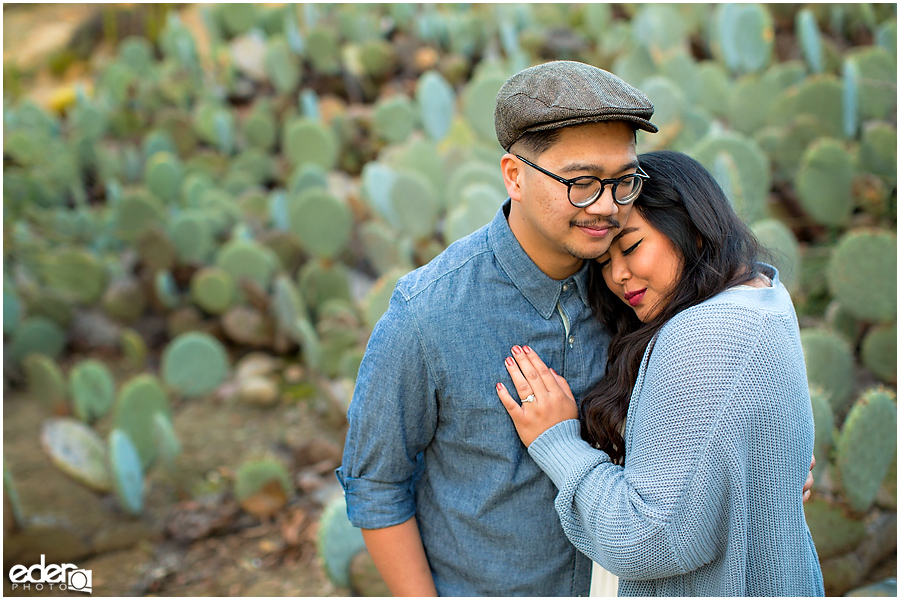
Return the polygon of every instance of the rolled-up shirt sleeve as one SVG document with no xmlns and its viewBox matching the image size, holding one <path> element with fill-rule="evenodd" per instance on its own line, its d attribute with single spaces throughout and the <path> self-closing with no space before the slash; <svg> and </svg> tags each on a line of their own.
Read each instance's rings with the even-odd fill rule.
<svg viewBox="0 0 900 600">
<path fill-rule="evenodd" d="M 365 529 L 379 529 L 403 523 L 416 514 L 414 485 L 422 463 L 421 455 L 433 438 L 437 421 L 436 389 L 429 371 L 427 354 L 423 346 L 418 323 L 402 293 L 395 288 L 388 310 L 373 330 L 359 372 L 348 414 L 349 427 L 345 443 L 342 464 L 335 472 L 344 490 L 349 518 L 354 526 Z"/>
</svg>

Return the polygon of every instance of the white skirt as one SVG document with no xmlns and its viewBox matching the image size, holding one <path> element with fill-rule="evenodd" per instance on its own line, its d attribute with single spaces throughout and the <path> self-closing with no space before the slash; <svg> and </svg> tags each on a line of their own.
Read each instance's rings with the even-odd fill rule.
<svg viewBox="0 0 900 600">
<path fill-rule="evenodd" d="M 590 593 L 590 597 L 617 597 L 618 577 L 606 570 L 597 563 L 593 563 L 592 576 L 591 580 Z"/>
</svg>

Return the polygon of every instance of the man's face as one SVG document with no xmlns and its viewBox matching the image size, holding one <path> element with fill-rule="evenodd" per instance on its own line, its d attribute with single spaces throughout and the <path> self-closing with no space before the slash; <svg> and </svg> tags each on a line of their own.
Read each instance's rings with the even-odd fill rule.
<svg viewBox="0 0 900 600">
<path fill-rule="evenodd" d="M 612 198 L 612 186 L 607 185 L 599 199 L 586 208 L 578 208 L 569 203 L 566 185 L 517 160 L 518 165 L 517 180 L 519 186 L 518 205 L 510 215 L 510 225 L 525 250 L 540 268 L 551 277 L 562 279 L 577 271 L 583 260 L 595 259 L 607 251 L 613 238 L 627 219 L 633 207 L 617 205 Z M 638 166 L 633 129 L 620 121 L 587 124 L 563 128 L 555 144 L 538 156 L 521 155 L 542 168 L 566 179 L 589 175 L 609 180 L 634 172 Z"/>
</svg>

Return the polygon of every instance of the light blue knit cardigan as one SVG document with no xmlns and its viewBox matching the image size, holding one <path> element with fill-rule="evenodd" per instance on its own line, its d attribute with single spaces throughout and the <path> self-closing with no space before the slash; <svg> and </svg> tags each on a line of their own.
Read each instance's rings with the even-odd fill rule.
<svg viewBox="0 0 900 600">
<path fill-rule="evenodd" d="M 776 275 L 773 288 L 731 289 L 677 315 L 662 328 L 644 355 L 628 411 L 625 430 L 626 466 L 613 465 L 607 455 L 581 440 L 578 420 L 565 421 L 544 432 L 529 446 L 529 453 L 560 489 L 555 505 L 565 531 L 574 546 L 620 578 L 619 596 L 822 596 L 824 592 L 818 557 L 804 517 L 801 491 L 808 474 L 814 439 L 814 427 L 798 325 L 790 297 Z"/>
</svg>

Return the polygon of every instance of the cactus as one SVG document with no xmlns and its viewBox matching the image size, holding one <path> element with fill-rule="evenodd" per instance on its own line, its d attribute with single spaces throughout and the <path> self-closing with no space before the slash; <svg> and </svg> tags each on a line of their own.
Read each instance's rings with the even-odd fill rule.
<svg viewBox="0 0 900 600">
<path fill-rule="evenodd" d="M 171 241 L 161 227 L 155 226 L 143 230 L 134 244 L 144 266 L 151 272 L 173 268 L 176 256 L 176 250 Z"/>
<path fill-rule="evenodd" d="M 274 459 L 261 459 L 244 462 L 237 470 L 234 483 L 234 495 L 245 510 L 261 517 L 269 516 L 281 508 L 294 493 L 294 488 L 287 470 L 282 463 Z M 265 497 L 263 501 L 253 502 L 260 496 Z"/>
<path fill-rule="evenodd" d="M 216 255 L 215 266 L 227 271 L 239 285 L 242 279 L 246 279 L 252 282 L 264 290 L 268 289 L 271 279 L 278 265 L 278 260 L 269 249 L 254 241 L 234 239 L 221 247 Z"/>
<path fill-rule="evenodd" d="M 213 233 L 206 217 L 200 210 L 186 210 L 172 220 L 170 231 L 170 236 L 175 248 L 178 261 L 183 264 L 188 263 L 205 263 L 212 252 L 214 245 Z"/>
<path fill-rule="evenodd" d="M 322 258 L 333 258 L 344 250 L 350 238 L 353 221 L 353 217 L 347 205 L 323 189 L 313 188 L 305 191 L 293 199 L 287 211 L 292 232 L 297 235 L 303 248 L 312 255 Z"/>
<path fill-rule="evenodd" d="M 67 328 L 71 322 L 73 317 L 73 307 L 67 302 L 51 291 L 46 291 L 26 299 L 26 311 L 29 316 L 34 316 L 45 317 L 60 327 Z M 21 325 L 16 330 L 20 329 Z"/>
<path fill-rule="evenodd" d="M 807 78 L 797 86 L 788 87 L 773 101 L 769 113 L 768 124 L 782 127 L 787 125 L 799 115 L 810 115 L 818 121 L 819 135 L 837 138 L 843 135 L 844 127 L 843 102 L 843 84 L 836 76 L 828 74 Z"/>
<path fill-rule="evenodd" d="M 25 319 L 17 328 L 11 340 L 10 353 L 15 363 L 20 363 L 28 354 L 33 353 L 41 354 L 53 359 L 57 358 L 62 351 L 66 343 L 66 338 L 65 334 L 56 323 L 43 316 L 32 316 Z"/>
<path fill-rule="evenodd" d="M 144 312 L 146 305 L 146 299 L 141 285 L 138 280 L 130 278 L 116 281 L 109 285 L 102 298 L 102 306 L 106 313 L 115 319 L 124 323 L 131 323 L 139 319 Z"/>
<path fill-rule="evenodd" d="M 108 449 L 110 469 L 114 492 L 122 508 L 133 516 L 142 513 L 144 500 L 144 487 L 142 461 L 137 449 L 127 432 L 115 427 L 110 433 L 108 439 Z"/>
<path fill-rule="evenodd" d="M 402 254 L 394 232 L 390 228 L 378 221 L 367 221 L 359 227 L 359 236 L 363 246 L 365 257 L 378 274 L 383 274 L 398 266 L 408 267 L 410 271 L 412 267 L 411 258 Z"/>
<path fill-rule="evenodd" d="M 287 41 L 282 36 L 267 41 L 264 62 L 268 77 L 279 94 L 289 94 L 295 91 L 300 82 L 301 74 L 299 59 L 292 51 Z"/>
<path fill-rule="evenodd" d="M 895 234 L 887 230 L 871 229 L 851 230 L 841 238 L 831 257 L 827 273 L 829 288 L 833 296 L 846 310 L 863 321 L 885 323 L 895 321 L 897 310 L 897 240 Z"/>
<path fill-rule="evenodd" d="M 194 303 L 208 313 L 216 315 L 221 314 L 231 307 L 237 296 L 237 288 L 234 278 L 226 271 L 220 268 L 212 267 L 205 267 L 195 273 L 191 280 L 190 289 L 191 297 Z"/>
<path fill-rule="evenodd" d="M 337 32 L 331 28 L 321 27 L 315 27 L 309 31 L 306 39 L 307 55 L 315 71 L 328 75 L 334 75 L 339 73 L 341 68 L 340 57 L 340 43 Z"/>
<path fill-rule="evenodd" d="M 823 329 L 807 328 L 801 331 L 801 340 L 809 383 L 820 387 L 828 393 L 833 412 L 837 415 L 844 415 L 855 386 L 854 360 L 848 344 L 834 333 Z"/>
<path fill-rule="evenodd" d="M 328 263 L 320 259 L 315 259 L 307 262 L 301 269 L 298 275 L 298 286 L 309 308 L 315 313 L 319 308 L 327 300 L 334 298 L 350 300 L 349 271 L 343 264 L 334 262 Z"/>
<path fill-rule="evenodd" d="M 11 334 L 17 328 L 22 318 L 22 308 L 20 300 L 14 292 L 4 289 L 2 302 L 3 310 L 3 334 Z"/>
<path fill-rule="evenodd" d="M 63 297 L 84 304 L 92 304 L 99 299 L 106 285 L 107 276 L 103 264 L 89 252 L 79 249 L 67 248 L 54 252 L 41 261 L 40 274 L 44 282 Z"/>
<path fill-rule="evenodd" d="M 656 109 L 654 113 L 654 123 L 659 123 L 661 135 L 641 137 L 641 151 L 670 147 L 682 129 L 684 116 L 687 106 L 685 94 L 672 80 L 660 75 L 653 75 L 642 81 L 641 88 L 654 105 Z"/>
<path fill-rule="evenodd" d="M 228 310 L 222 317 L 222 327 L 227 337 L 238 344 L 257 347 L 270 345 L 272 341 L 273 330 L 272 321 L 255 308 L 248 306 L 237 306 Z"/>
<path fill-rule="evenodd" d="M 302 296 L 291 281 L 286 275 L 280 275 L 275 278 L 273 285 L 274 290 L 271 308 L 272 315 L 279 330 L 287 334 L 290 339 L 300 344 L 300 339 L 297 325 L 298 319 L 308 319 L 308 310 Z"/>
<path fill-rule="evenodd" d="M 278 125 L 274 114 L 271 108 L 264 104 L 257 104 L 246 117 L 242 123 L 242 134 L 244 138 L 250 146 L 266 151 L 271 151 L 278 140 Z"/>
<path fill-rule="evenodd" d="M 884 179 L 889 186 L 896 186 L 897 176 L 897 132 L 896 127 L 888 123 L 876 122 L 866 126 L 862 132 L 858 158 L 858 171 L 872 173 Z"/>
<path fill-rule="evenodd" d="M 896 384 L 897 378 L 897 324 L 893 324 L 876 326 L 866 333 L 861 346 L 861 358 L 863 363 L 867 368 L 884 382 Z"/>
<path fill-rule="evenodd" d="M 146 38 L 137 36 L 129 36 L 120 42 L 117 49 L 117 53 L 122 64 L 128 67 L 135 72 L 146 72 L 151 68 L 155 60 L 153 48 L 151 44 Z"/>
<path fill-rule="evenodd" d="M 217 5 L 218 13 L 222 24 L 226 33 L 231 36 L 236 36 L 246 32 L 256 25 L 257 19 L 257 6 L 252 3 L 229 3 L 227 4 Z"/>
<path fill-rule="evenodd" d="M 22 362 L 22 366 L 25 372 L 28 384 L 29 393 L 43 404 L 55 412 L 61 412 L 67 408 L 67 388 L 64 376 L 61 370 L 54 360 L 42 354 L 29 354 Z"/>
<path fill-rule="evenodd" d="M 494 186 L 483 183 L 474 183 L 465 187 L 462 191 L 460 203 L 448 212 L 444 225 L 444 241 L 449 244 L 475 231 L 491 221 L 500 207 L 499 197 Z"/>
<path fill-rule="evenodd" d="M 155 224 L 162 224 L 165 219 L 165 211 L 159 200 L 152 194 L 144 190 L 133 190 L 125 193 L 119 202 L 113 208 L 113 218 L 116 236 L 121 240 L 127 242 L 133 242 L 148 228 Z"/>
<path fill-rule="evenodd" d="M 155 296 L 160 303 L 166 308 L 173 309 L 177 307 L 181 302 L 181 295 L 174 277 L 170 271 L 162 270 L 156 273 L 153 280 Z"/>
<path fill-rule="evenodd" d="M 363 196 L 371 209 L 395 229 L 399 229 L 399 220 L 393 208 L 390 198 L 390 191 L 395 179 L 395 170 L 391 167 L 378 161 L 373 161 L 366 164 L 362 169 L 361 178 Z"/>
<path fill-rule="evenodd" d="M 418 109 L 418 115 L 426 135 L 433 140 L 440 141 L 448 134 L 454 114 L 456 98 L 453 89 L 443 76 L 438 71 L 430 70 L 421 75 L 417 83 L 415 96 Z"/>
<path fill-rule="evenodd" d="M 183 168 L 180 161 L 174 154 L 160 151 L 152 155 L 146 163 L 144 174 L 144 179 L 149 190 L 166 204 L 175 204 L 179 196 L 179 190 L 183 175 Z"/>
<path fill-rule="evenodd" d="M 496 100 L 497 94 L 506 80 L 505 76 L 498 74 L 486 76 L 480 79 L 474 79 L 465 86 L 461 96 L 462 112 L 469 125 L 478 136 L 485 140 L 496 140 L 493 111 Z"/>
<path fill-rule="evenodd" d="M 896 452 L 897 442 L 897 418 L 896 397 L 891 391 L 884 389 L 870 389 L 861 396 L 847 415 L 837 444 L 835 465 L 839 471 L 842 492 L 850 507 L 860 513 L 866 512 L 873 502 L 880 486 L 886 475 Z"/>
<path fill-rule="evenodd" d="M 69 373 L 69 388 L 74 413 L 78 418 L 87 423 L 91 423 L 104 416 L 112 409 L 115 393 L 115 382 L 109 369 L 100 361 L 93 359 L 87 359 L 76 364 Z"/>
<path fill-rule="evenodd" d="M 821 34 L 814 15 L 810 9 L 801 9 L 795 17 L 795 30 L 801 46 L 805 60 L 813 73 L 823 73 L 824 67 L 822 53 L 822 47 Z"/>
<path fill-rule="evenodd" d="M 751 229 L 768 253 L 767 257 L 778 270 L 781 281 L 789 289 L 793 291 L 798 288 L 801 270 L 801 261 L 799 245 L 797 240 L 792 231 L 781 220 L 773 219 L 764 219 L 753 224 Z"/>
<path fill-rule="evenodd" d="M 821 481 L 828 461 L 833 442 L 834 418 L 827 392 L 813 385 L 810 389 L 810 397 L 814 420 L 815 436 L 813 455 L 817 457 L 817 463 L 813 471 L 815 481 Z"/>
<path fill-rule="evenodd" d="M 229 367 L 229 360 L 225 348 L 218 340 L 207 334 L 198 332 L 188 332 L 178 336 L 167 345 L 163 352 L 161 360 L 161 375 L 168 386 L 187 397 L 197 397 L 212 392 L 225 380 Z"/>
<path fill-rule="evenodd" d="M 339 150 L 339 143 L 335 134 L 329 127 L 305 117 L 293 119 L 284 129 L 281 146 L 284 153 L 293 168 L 306 163 L 315 163 L 328 171 L 336 166 Z"/>
<path fill-rule="evenodd" d="M 440 204 L 437 190 L 430 181 L 418 173 L 410 171 L 397 171 L 390 192 L 390 197 L 392 208 L 398 219 L 401 231 L 415 240 L 425 239 L 433 234 L 438 215 Z"/>
<path fill-rule="evenodd" d="M 164 129 L 153 129 L 144 138 L 141 144 L 141 153 L 145 164 L 158 152 L 164 152 L 174 157 L 178 152 L 175 142 L 170 132 Z M 145 179 L 146 177 L 146 168 L 145 170 Z"/>
<path fill-rule="evenodd" d="M 153 415 L 153 433 L 159 456 L 166 468 L 170 473 L 174 472 L 177 458 L 182 452 L 182 446 L 169 417 L 162 413 L 158 412 Z"/>
<path fill-rule="evenodd" d="M 664 54 L 687 45 L 687 25 L 675 6 L 671 5 L 643 5 L 632 18 L 632 23 L 635 41 L 652 53 Z"/>
<path fill-rule="evenodd" d="M 194 129 L 201 140 L 216 147 L 219 151 L 226 155 L 231 154 L 235 144 L 235 122 L 233 114 L 227 108 L 211 102 L 201 102 L 195 107 L 193 119 Z"/>
<path fill-rule="evenodd" d="M 718 6 L 714 16 L 715 37 L 712 45 L 715 52 L 721 56 L 729 70 L 735 73 L 758 72 L 766 68 L 771 59 L 774 42 L 774 28 L 771 15 L 763 6 L 752 4 L 724 4 Z"/>
<path fill-rule="evenodd" d="M 399 95 L 377 102 L 374 108 L 373 121 L 373 130 L 378 137 L 389 143 L 398 143 L 407 139 L 414 129 L 415 123 L 415 115 L 413 105 L 409 98 Z"/>
<path fill-rule="evenodd" d="M 380 79 L 390 74 L 396 69 L 398 61 L 397 52 L 393 44 L 386 40 L 380 38 L 364 41 L 360 48 L 360 62 L 364 74 L 373 79 Z"/>
<path fill-rule="evenodd" d="M 327 172 L 320 166 L 314 163 L 307 163 L 299 166 L 292 172 L 288 180 L 287 189 L 292 195 L 298 195 L 308 189 L 317 188 L 325 190 L 328 186 Z"/>
<path fill-rule="evenodd" d="M 876 119 L 885 120 L 890 118 L 896 112 L 897 102 L 897 70 L 896 57 L 890 55 L 888 51 L 883 48 L 875 46 L 866 46 L 849 52 L 845 60 L 851 61 L 856 65 L 859 71 L 859 104 L 860 116 L 862 120 Z"/>
<path fill-rule="evenodd" d="M 732 182 L 732 193 L 729 197 L 737 213 L 746 223 L 752 223 L 762 218 L 765 213 L 765 205 L 771 183 L 768 161 L 765 155 L 756 143 L 737 133 L 723 133 L 711 135 L 699 142 L 693 151 L 693 156 L 713 173 L 717 175 L 716 163 L 720 160 L 733 167 L 738 180 Z"/>
<path fill-rule="evenodd" d="M 157 456 L 157 450 L 153 435 L 152 423 L 154 414 L 160 412 L 169 416 L 170 410 L 168 395 L 156 376 L 148 374 L 142 374 L 131 378 L 122 385 L 115 401 L 113 411 L 113 425 L 127 434 L 140 456 L 142 465 L 145 469 L 151 465 Z"/>
<path fill-rule="evenodd" d="M 699 90 L 697 94 L 697 100 L 701 106 L 718 116 L 725 117 L 731 103 L 733 87 L 728 74 L 719 63 L 712 61 L 704 61 L 699 64 L 697 72 Z"/>
<path fill-rule="evenodd" d="M 364 322 L 370 330 L 374 328 L 377 322 L 387 310 L 389 306 L 391 297 L 398 281 L 408 271 L 401 268 L 396 268 L 386 273 L 379 278 L 367 293 L 363 303 L 363 310 Z"/>
<path fill-rule="evenodd" d="M 839 141 L 828 138 L 822 138 L 810 145 L 803 154 L 800 167 L 795 176 L 795 184 L 802 206 L 816 222 L 831 226 L 840 226 L 847 222 L 852 211 L 852 185 L 854 172 L 852 158 Z"/>
<path fill-rule="evenodd" d="M 811 499 L 804 506 L 804 513 L 820 559 L 826 559 L 830 557 L 839 555 L 858 546 L 865 537 L 866 533 L 865 524 L 860 520 L 846 516 L 843 510 L 838 506 L 833 505 L 824 500 Z"/>
<path fill-rule="evenodd" d="M 350 586 L 350 566 L 354 556 L 365 550 L 365 543 L 360 530 L 352 525 L 347 516 L 347 508 L 344 498 L 340 496 L 330 501 L 323 512 L 319 522 L 317 545 L 318 554 L 324 566 L 329 579 L 336 585 L 346 588 Z"/>
<path fill-rule="evenodd" d="M 840 305 L 837 301 L 832 301 L 825 310 L 825 323 L 829 329 L 837 333 L 844 338 L 851 347 L 856 347 L 860 338 L 863 326 L 861 322 Z"/>
<path fill-rule="evenodd" d="M 55 466 L 68 476 L 92 490 L 102 493 L 110 491 L 112 486 L 107 464 L 107 452 L 103 441 L 95 431 L 82 422 L 70 417 L 46 419 L 41 426 L 40 439 L 41 447 Z"/>
<path fill-rule="evenodd" d="M 194 171 L 186 175 L 183 179 L 179 191 L 182 206 L 195 208 L 200 206 L 200 196 L 207 190 L 215 187 L 215 183 L 209 174 L 201 171 Z"/>
<path fill-rule="evenodd" d="M 129 328 L 124 328 L 120 335 L 120 346 L 122 353 L 132 368 L 140 369 L 145 365 L 147 356 L 147 346 L 141 334 L 134 330 Z"/>
<path fill-rule="evenodd" d="M 259 239 L 266 248 L 271 251 L 277 259 L 282 271 L 295 272 L 306 259 L 302 251 L 302 247 L 298 239 L 293 233 L 276 229 L 272 229 L 262 234 Z"/>
<path fill-rule="evenodd" d="M 764 126 L 769 117 L 769 109 L 778 90 L 775 83 L 762 74 L 754 73 L 748 73 L 738 78 L 735 83 L 728 112 L 729 123 L 735 130 L 747 135 L 751 135 Z"/>
</svg>

